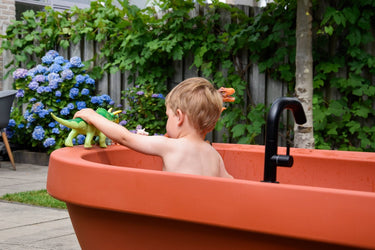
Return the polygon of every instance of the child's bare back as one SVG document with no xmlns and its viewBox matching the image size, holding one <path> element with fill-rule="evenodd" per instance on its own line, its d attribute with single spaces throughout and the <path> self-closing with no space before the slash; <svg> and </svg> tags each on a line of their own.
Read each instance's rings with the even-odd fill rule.
<svg viewBox="0 0 375 250">
<path fill-rule="evenodd" d="M 194 141 L 183 138 L 178 139 L 169 139 L 174 146 L 174 152 L 168 153 L 165 157 L 163 170 L 170 172 L 175 172 L 180 173 L 200 175 L 206 176 L 227 177 L 232 178 L 227 172 L 225 168 L 221 157 L 217 151 L 208 143 L 201 140 L 199 141 Z"/>
</svg>

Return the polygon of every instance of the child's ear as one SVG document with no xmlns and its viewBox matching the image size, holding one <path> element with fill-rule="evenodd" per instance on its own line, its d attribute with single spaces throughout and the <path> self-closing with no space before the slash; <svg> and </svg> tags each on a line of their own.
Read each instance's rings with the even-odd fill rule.
<svg viewBox="0 0 375 250">
<path fill-rule="evenodd" d="M 183 123 L 185 118 L 185 114 L 179 109 L 177 109 L 176 114 L 178 118 L 178 126 L 181 126 Z"/>
</svg>

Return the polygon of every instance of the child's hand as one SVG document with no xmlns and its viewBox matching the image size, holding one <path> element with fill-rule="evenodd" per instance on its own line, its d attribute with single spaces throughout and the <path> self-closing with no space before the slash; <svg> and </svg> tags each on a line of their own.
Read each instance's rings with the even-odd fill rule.
<svg viewBox="0 0 375 250">
<path fill-rule="evenodd" d="M 73 118 L 80 118 L 84 120 L 86 122 L 90 124 L 92 119 L 95 119 L 95 116 L 99 115 L 92 109 L 88 108 L 87 108 L 76 112 Z"/>
</svg>

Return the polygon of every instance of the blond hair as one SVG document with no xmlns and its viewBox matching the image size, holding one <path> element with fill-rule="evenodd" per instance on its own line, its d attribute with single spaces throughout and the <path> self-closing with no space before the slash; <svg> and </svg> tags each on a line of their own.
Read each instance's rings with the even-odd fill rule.
<svg viewBox="0 0 375 250">
<path fill-rule="evenodd" d="M 193 127 L 202 134 L 205 134 L 213 130 L 221 114 L 223 103 L 221 95 L 209 81 L 203 78 L 197 77 L 193 77 L 185 80 L 176 86 L 166 97 L 165 103 L 175 114 L 178 108 L 179 109 L 186 114 Z"/>
</svg>

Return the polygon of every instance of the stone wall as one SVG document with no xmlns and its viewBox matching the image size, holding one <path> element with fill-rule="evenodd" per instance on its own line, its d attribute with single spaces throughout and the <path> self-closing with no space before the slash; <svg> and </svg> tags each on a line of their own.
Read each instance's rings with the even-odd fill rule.
<svg viewBox="0 0 375 250">
<path fill-rule="evenodd" d="M 5 34 L 7 27 L 12 22 L 10 21 L 15 19 L 15 13 L 16 15 L 15 8 L 15 0 L 1 0 L 0 3 L 0 28 L 1 26 L 0 32 L 1 34 Z M 5 55 L 4 53 L 0 55 L 0 90 L 4 90 L 4 84 L 3 77 L 5 73 L 4 66 L 4 61 L 3 59 Z M 1 39 L 0 41 L 0 46 L 1 44 Z"/>
</svg>

